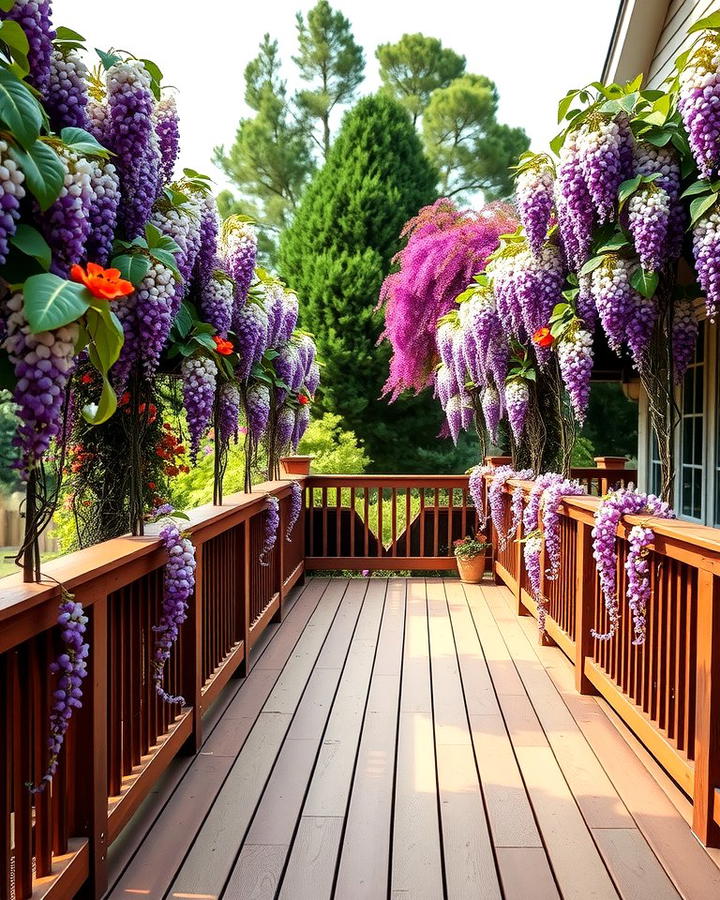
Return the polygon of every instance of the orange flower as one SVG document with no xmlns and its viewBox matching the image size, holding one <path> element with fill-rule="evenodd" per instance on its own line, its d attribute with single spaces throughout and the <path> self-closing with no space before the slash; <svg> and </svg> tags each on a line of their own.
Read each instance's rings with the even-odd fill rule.
<svg viewBox="0 0 720 900">
<path fill-rule="evenodd" d="M 548 327 L 543 327 L 534 332 L 532 339 L 534 343 L 541 347 L 545 348 L 550 346 L 554 343 L 554 339 Z"/>
<path fill-rule="evenodd" d="M 308 396 L 303 394 L 298 394 L 297 397 L 297 402 L 301 405 L 305 405 L 309 403 L 310 402 Z"/>
<path fill-rule="evenodd" d="M 217 352 L 222 355 L 228 356 L 233 353 L 233 343 L 217 335 L 214 335 L 213 339 L 216 345 Z"/>
<path fill-rule="evenodd" d="M 71 267 L 70 276 L 73 281 L 84 284 L 94 297 L 102 299 L 113 300 L 133 293 L 135 289 L 132 283 L 120 277 L 120 271 L 114 268 L 106 269 L 94 263 L 88 262 L 86 270 L 76 264 Z"/>
</svg>

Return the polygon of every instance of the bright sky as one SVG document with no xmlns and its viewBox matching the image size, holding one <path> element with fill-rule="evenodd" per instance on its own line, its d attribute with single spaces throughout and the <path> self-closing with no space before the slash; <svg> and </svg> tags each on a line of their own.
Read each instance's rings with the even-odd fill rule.
<svg viewBox="0 0 720 900">
<path fill-rule="evenodd" d="M 440 38 L 443 44 L 466 56 L 468 71 L 493 78 L 500 92 L 500 121 L 525 127 L 536 150 L 543 149 L 555 132 L 557 102 L 567 90 L 599 78 L 620 0 L 440 0 L 331 0 L 352 22 L 355 37 L 366 49 L 366 79 L 362 89 L 369 93 L 380 85 L 374 51 L 377 44 L 396 41 L 405 33 L 419 32 Z M 312 7 L 314 0 L 215 0 L 207 5 L 190 0 L 123 0 L 121 5 L 102 0 L 53 0 L 54 24 L 67 26 L 82 33 L 91 47 L 122 49 L 154 60 L 164 72 L 165 82 L 177 86 L 182 130 L 181 164 L 211 174 L 222 185 L 222 177 L 211 163 L 213 146 L 232 143 L 237 120 L 245 114 L 243 70 L 266 31 L 278 39 L 291 90 L 295 88 L 291 58 L 295 50 L 295 11 Z"/>
</svg>

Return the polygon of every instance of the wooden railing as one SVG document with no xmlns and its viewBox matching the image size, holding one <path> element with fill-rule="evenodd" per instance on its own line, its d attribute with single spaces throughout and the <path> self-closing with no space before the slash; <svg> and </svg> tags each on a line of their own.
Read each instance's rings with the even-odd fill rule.
<svg viewBox="0 0 720 900">
<path fill-rule="evenodd" d="M 285 540 L 290 506 L 289 482 L 274 482 L 226 499 L 222 507 L 207 506 L 192 511 L 189 527 L 197 555 L 196 590 L 165 674 L 165 688 L 186 698 L 182 709 L 159 700 L 152 681 L 153 625 L 159 622 L 165 555 L 157 538 L 119 538 L 45 565 L 46 580 L 40 585 L 24 585 L 14 576 L 0 581 L 0 898 L 71 897 L 84 885 L 89 896 L 100 897 L 106 888 L 106 852 L 177 752 L 196 752 L 202 740 L 203 714 L 232 676 L 243 673 L 250 649 L 269 622 L 281 616 L 283 598 L 304 573 L 304 516 L 295 526 L 289 543 Z M 83 685 L 83 706 L 73 716 L 53 782 L 44 792 L 32 795 L 27 785 L 40 779 L 47 763 L 48 716 L 55 680 L 47 667 L 61 650 L 56 622 L 60 583 L 76 595 L 88 613 L 89 673 Z M 280 531 L 267 568 L 259 563 L 267 492 L 280 498 Z"/>
<path fill-rule="evenodd" d="M 384 475 L 364 476 L 337 476 L 311 475 L 305 480 L 306 526 L 306 569 L 311 570 L 449 570 L 456 568 L 452 547 L 453 541 L 477 530 L 477 514 L 468 496 L 468 476 Z"/>
<path fill-rule="evenodd" d="M 453 542 L 477 530 L 479 519 L 468 494 L 468 475 L 435 476 L 423 475 L 311 475 L 305 481 L 306 532 L 305 563 L 307 570 L 400 570 L 433 571 L 454 570 Z M 602 495 L 612 487 L 625 486 L 636 479 L 637 470 L 624 468 L 624 459 L 601 457 L 598 468 L 574 468 L 571 475 L 582 483 L 591 494 Z M 497 462 L 505 458 L 493 457 Z"/>
<path fill-rule="evenodd" d="M 621 616 L 617 634 L 609 641 L 594 640 L 590 629 L 605 633 L 609 623 L 592 554 L 592 527 L 600 499 L 572 497 L 561 503 L 561 564 L 558 578 L 550 581 L 543 573 L 541 589 L 548 607 L 547 634 L 574 662 L 577 689 L 584 693 L 600 692 L 693 801 L 693 830 L 705 844 L 720 846 L 720 531 L 685 522 L 628 516 L 617 530 L 617 577 Z M 656 537 L 649 554 L 652 594 L 647 614 L 647 635 L 644 645 L 633 645 L 632 618 L 625 599 L 627 539 L 631 526 L 642 523 L 652 527 Z M 492 535 L 496 548 L 494 568 L 496 577 L 514 592 L 518 614 L 538 614 L 529 590 L 520 543 L 512 540 L 503 551 L 497 547 L 497 535 Z M 519 483 L 529 492 L 533 483 L 510 482 L 503 495 L 506 529 L 510 524 L 510 490 Z"/>
</svg>

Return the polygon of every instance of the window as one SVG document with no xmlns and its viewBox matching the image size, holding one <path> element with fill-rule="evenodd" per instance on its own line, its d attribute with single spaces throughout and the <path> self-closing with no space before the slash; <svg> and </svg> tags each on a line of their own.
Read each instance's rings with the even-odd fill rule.
<svg viewBox="0 0 720 900">
<path fill-rule="evenodd" d="M 684 517 L 702 521 L 704 512 L 703 493 L 704 410 L 705 396 L 704 384 L 705 368 L 704 343 L 704 325 L 701 324 L 694 360 L 688 369 L 684 379 L 681 402 L 680 439 L 680 510 Z M 658 452 L 653 450 L 651 456 Z"/>
</svg>

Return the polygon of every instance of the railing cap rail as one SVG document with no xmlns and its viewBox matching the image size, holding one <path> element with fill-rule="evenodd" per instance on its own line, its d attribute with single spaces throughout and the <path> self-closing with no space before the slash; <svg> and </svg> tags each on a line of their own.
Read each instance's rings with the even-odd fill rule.
<svg viewBox="0 0 720 900">
<path fill-rule="evenodd" d="M 47 578 L 39 584 L 24 584 L 20 572 L 0 579 L 0 623 L 44 602 L 58 599 L 59 583 L 71 592 L 138 559 L 159 551 L 161 546 L 156 534 L 158 526 L 149 526 L 147 535 L 140 537 L 126 535 L 70 553 L 43 564 L 42 571 Z M 262 483 L 254 486 L 251 493 L 235 493 L 224 498 L 222 506 L 207 504 L 188 511 L 189 521 L 179 523 L 188 531 L 200 539 L 205 529 L 225 519 L 237 517 L 239 513 L 250 515 L 262 508 L 266 494 L 286 496 L 290 489 L 290 480 L 304 480 L 299 476 L 289 479 Z"/>
</svg>

